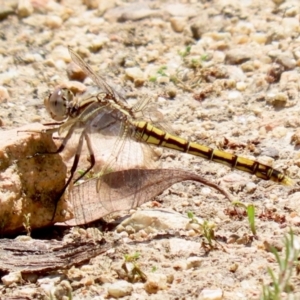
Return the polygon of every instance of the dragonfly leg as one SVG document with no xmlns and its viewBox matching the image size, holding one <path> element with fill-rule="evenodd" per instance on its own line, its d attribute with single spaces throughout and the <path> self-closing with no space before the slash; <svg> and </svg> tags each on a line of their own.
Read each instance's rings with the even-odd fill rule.
<svg viewBox="0 0 300 300">
<path fill-rule="evenodd" d="M 55 202 L 55 206 L 52 218 L 52 222 L 53 221 L 56 213 L 57 207 L 58 202 L 65 192 L 67 188 L 71 182 L 74 176 L 74 174 L 78 166 L 79 161 L 82 149 L 83 143 L 83 138 L 85 137 L 86 140 L 86 133 L 83 131 L 80 136 L 77 147 L 76 152 L 72 166 L 70 170 L 70 175 L 65 185 L 57 198 Z M 67 138 L 67 140 L 71 137 L 68 137 L 69 133 L 68 133 L 61 146 L 62 146 L 61 152 L 64 147 L 65 147 L 66 143 L 64 143 Z M 72 131 L 73 133 L 74 127 L 73 130 L 71 128 L 69 132 Z M 61 147 L 57 150 L 56 154 L 59 151 Z M 48 154 L 52 154 L 54 153 L 50 153 Z"/>
<path fill-rule="evenodd" d="M 89 134 L 83 133 L 85 138 L 89 153 L 90 157 L 90 166 L 73 182 L 75 183 L 77 182 L 82 178 L 94 167 L 95 163 L 95 156 L 92 148 L 90 139 L 88 135 Z"/>
<path fill-rule="evenodd" d="M 73 134 L 74 131 L 77 126 L 77 122 L 75 122 L 71 127 L 68 132 L 66 136 L 64 137 L 62 142 L 58 149 L 55 151 L 51 151 L 43 153 L 39 152 L 27 158 L 30 158 L 43 155 L 50 154 L 58 154 L 63 151 L 67 144 L 67 143 L 70 139 Z M 47 133 L 53 133 L 58 131 L 58 128 L 52 128 L 50 129 L 45 129 L 44 132 Z"/>
</svg>

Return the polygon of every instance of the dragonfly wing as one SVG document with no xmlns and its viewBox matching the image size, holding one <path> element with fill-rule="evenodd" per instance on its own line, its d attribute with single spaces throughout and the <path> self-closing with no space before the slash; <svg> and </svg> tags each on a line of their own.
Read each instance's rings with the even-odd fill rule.
<svg viewBox="0 0 300 300">
<path fill-rule="evenodd" d="M 97 205 L 94 207 L 100 211 L 104 210 L 108 213 L 122 209 L 125 205 L 122 201 L 129 201 L 126 207 L 134 207 L 136 201 L 139 201 L 139 174 L 139 170 L 156 167 L 154 160 L 155 157 L 153 149 L 146 144 L 138 142 L 132 139 L 130 132 L 135 129 L 130 127 L 132 125 L 116 116 L 114 110 L 104 107 L 86 124 L 85 130 L 89 137 L 92 154 L 95 159 L 95 165 L 93 169 L 96 177 L 95 184 L 93 188 L 97 197 Z M 107 175 L 111 173 L 119 176 L 131 176 L 131 178 L 123 178 L 123 182 L 127 182 L 130 186 L 127 190 L 121 184 L 119 187 L 115 185 L 116 177 Z M 74 204 L 75 217 L 83 214 L 81 205 Z M 123 172 L 129 169 L 137 169 L 136 173 Z M 83 157 L 89 153 L 85 151 L 81 156 Z M 124 195 L 124 198 L 120 199 L 120 195 Z M 130 192 L 130 197 L 126 196 Z M 90 113 L 86 112 L 87 117 Z M 83 203 L 86 200 L 82 199 Z"/>
<path fill-rule="evenodd" d="M 69 52 L 72 59 L 95 83 L 100 87 L 103 92 L 109 94 L 112 98 L 116 100 L 120 100 L 124 102 L 126 102 L 125 98 L 121 95 L 106 82 L 102 76 L 96 74 L 90 66 L 82 60 L 82 59 L 70 46 L 69 48 Z"/>
<path fill-rule="evenodd" d="M 133 207 L 139 193 L 139 174 L 138 170 L 142 170 L 156 167 L 156 166 L 152 149 L 147 145 L 132 140 L 126 133 L 126 128 L 122 135 L 116 140 L 111 142 L 112 147 L 109 148 L 113 151 L 103 152 L 101 154 L 107 156 L 101 160 L 106 162 L 101 168 L 100 172 L 98 172 L 98 179 L 96 189 L 99 194 L 99 204 L 104 206 L 109 212 L 120 210 L 118 199 L 115 197 L 121 194 L 124 196 L 124 201 L 127 201 L 127 192 L 133 193 L 136 197 L 131 197 L 131 203 L 127 203 L 127 206 Z M 127 182 L 131 185 L 126 189 L 121 185 L 119 187 L 112 182 L 114 175 L 110 176 L 107 174 L 120 174 L 117 176 L 132 176 L 129 178 L 123 178 L 123 182 Z M 136 174 L 123 172 L 130 169 L 137 169 Z M 97 170 L 101 165 L 97 163 L 95 170 Z M 122 192 L 118 191 L 118 188 L 122 188 Z M 98 138 L 97 143 L 101 142 Z M 109 187 L 113 187 L 110 191 Z M 123 206 L 124 208 L 125 202 Z"/>
</svg>

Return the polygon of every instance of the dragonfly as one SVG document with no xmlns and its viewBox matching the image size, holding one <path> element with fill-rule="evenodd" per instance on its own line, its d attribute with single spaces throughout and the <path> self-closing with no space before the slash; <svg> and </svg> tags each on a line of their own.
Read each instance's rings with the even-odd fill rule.
<svg viewBox="0 0 300 300">
<path fill-rule="evenodd" d="M 63 137 L 61 144 L 54 153 L 61 153 L 75 134 L 78 138 L 76 144 L 76 150 L 69 176 L 61 193 L 61 197 L 71 183 L 77 169 L 82 151 L 84 142 L 88 151 L 89 165 L 74 182 L 77 182 L 98 165 L 96 157 L 99 153 L 106 158 L 97 174 L 96 187 L 98 193 L 101 189 L 102 178 L 104 174 L 123 169 L 130 168 L 129 164 L 141 157 L 137 168 L 148 168 L 153 158 L 153 148 L 146 145 L 157 146 L 186 153 L 225 165 L 231 168 L 256 175 L 259 179 L 270 180 L 285 185 L 292 185 L 293 181 L 280 171 L 260 162 L 197 143 L 172 134 L 162 128 L 142 111 L 147 111 L 147 104 L 129 106 L 125 98 L 107 83 L 101 75 L 96 74 L 93 69 L 69 46 L 69 52 L 72 59 L 93 81 L 101 91 L 97 95 L 82 99 L 65 88 L 58 88 L 44 100 L 46 109 L 53 119 L 60 122 L 57 127 L 51 130 Z M 104 201 L 107 205 L 111 201 Z M 110 203 L 113 207 L 113 198 Z M 137 175 L 134 180 L 139 180 Z M 55 206 L 54 217 L 56 212 Z"/>
</svg>

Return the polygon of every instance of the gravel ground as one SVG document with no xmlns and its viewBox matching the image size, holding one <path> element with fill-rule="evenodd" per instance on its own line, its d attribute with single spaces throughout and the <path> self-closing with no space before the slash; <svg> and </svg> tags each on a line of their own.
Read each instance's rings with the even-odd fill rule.
<svg viewBox="0 0 300 300">
<path fill-rule="evenodd" d="M 298 150 L 300 143 L 298 94 L 299 90 L 300 42 L 299 1 L 218 0 L 214 1 L 108 1 L 94 0 L 78 1 L 64 0 L 57 2 L 43 0 L 19 1 L 4 1 L 0 5 L 0 69 L 0 120 L 3 130 L 35 122 L 51 122 L 43 105 L 43 98 L 60 83 L 81 90 L 83 86 L 70 80 L 79 76 L 70 62 L 67 46 L 73 47 L 96 71 L 105 76 L 110 83 L 134 101 L 146 95 L 151 98 L 177 135 L 272 165 L 294 179 L 296 185 L 292 188 L 261 180 L 242 172 L 231 170 L 227 167 L 185 154 L 163 151 L 162 164 L 166 167 L 192 170 L 223 186 L 239 201 L 255 205 L 257 213 L 256 222 L 257 235 L 253 236 L 242 210 L 238 211 L 222 196 L 209 188 L 190 183 L 177 183 L 157 199 L 139 209 L 140 216 L 128 220 L 115 231 L 104 233 L 104 239 L 121 241 L 117 246 L 83 266 L 22 282 L 17 281 L 9 286 L 0 284 L 0 298 L 5 299 L 12 295 L 50 299 L 50 293 L 58 299 L 67 299 L 68 292 L 76 299 L 101 299 L 122 297 L 126 299 L 258 299 L 263 285 L 271 282 L 267 266 L 277 271 L 277 265 L 268 245 L 272 245 L 281 251 L 283 247 L 283 238 L 291 226 L 297 236 L 300 222 L 297 186 L 300 162 Z M 197 225 L 191 227 L 186 217 L 190 210 L 198 217 L 214 223 L 216 240 L 209 252 Z M 295 275 L 291 281 L 294 299 L 300 299 L 299 279 Z M 130 255 L 137 265 L 127 262 L 130 274 L 124 274 L 123 263 L 125 254 Z M 174 211 L 167 217 L 158 209 L 153 213 L 152 206 Z M 143 274 L 133 276 L 135 266 L 148 276 L 145 284 Z M 86 85 L 93 85 L 92 80 L 86 79 Z M 135 252 L 140 256 L 134 259 Z"/>
</svg>

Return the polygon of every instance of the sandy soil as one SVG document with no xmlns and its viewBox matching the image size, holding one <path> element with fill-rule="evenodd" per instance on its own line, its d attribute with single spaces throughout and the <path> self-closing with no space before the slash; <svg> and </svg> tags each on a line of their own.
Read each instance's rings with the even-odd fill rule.
<svg viewBox="0 0 300 300">
<path fill-rule="evenodd" d="M 0 118 L 2 129 L 15 128 L 33 122 L 51 122 L 43 105 L 43 98 L 58 85 L 68 81 L 67 71 L 72 74 L 67 46 L 72 46 L 92 67 L 133 101 L 147 96 L 151 98 L 177 135 L 272 165 L 294 179 L 296 185 L 289 187 L 262 180 L 248 174 L 186 154 L 164 151 L 161 160 L 163 166 L 191 170 L 226 188 L 234 198 L 244 203 L 255 205 L 257 235 L 253 237 L 243 210 L 236 212 L 232 204 L 217 192 L 192 182 L 176 184 L 152 202 L 146 204 L 138 210 L 145 210 L 145 216 L 127 223 L 112 232 L 103 233 L 107 241 L 118 240 L 118 245 L 83 266 L 45 276 L 37 276 L 31 281 L 15 282 L 10 286 L 0 285 L 0 299 L 7 299 L 11 295 L 50 299 L 50 294 L 58 299 L 66 299 L 69 292 L 74 299 L 105 299 L 122 295 L 124 299 L 258 299 L 264 282 L 271 282 L 266 266 L 278 270 L 273 254 L 268 251 L 268 244 L 283 250 L 283 236 L 292 228 L 298 236 L 300 222 L 297 186 L 299 174 L 299 103 L 300 29 L 299 16 L 300 6 L 298 1 L 221 1 L 85 1 L 90 9 L 80 1 L 63 0 L 59 2 L 32 0 L 16 9 L 12 1 L 2 1 L 0 29 Z M 214 223 L 216 240 L 210 252 L 204 247 L 202 234 L 198 227 L 188 227 L 186 216 L 190 210 L 198 217 Z M 124 255 L 133 255 L 139 253 L 136 264 L 148 278 L 146 282 L 130 282 L 144 279 L 141 273 L 132 278 L 123 270 Z M 149 211 L 149 224 L 135 225 L 147 217 L 147 211 L 154 206 L 178 213 L 174 221 L 167 219 L 163 226 L 153 222 L 163 215 L 154 215 Z M 294 276 L 291 282 L 294 289 L 294 299 L 300 299 L 299 277 Z M 208 298 L 206 290 L 213 290 L 213 296 Z M 92 81 L 87 79 L 86 84 L 93 85 Z"/>
</svg>

